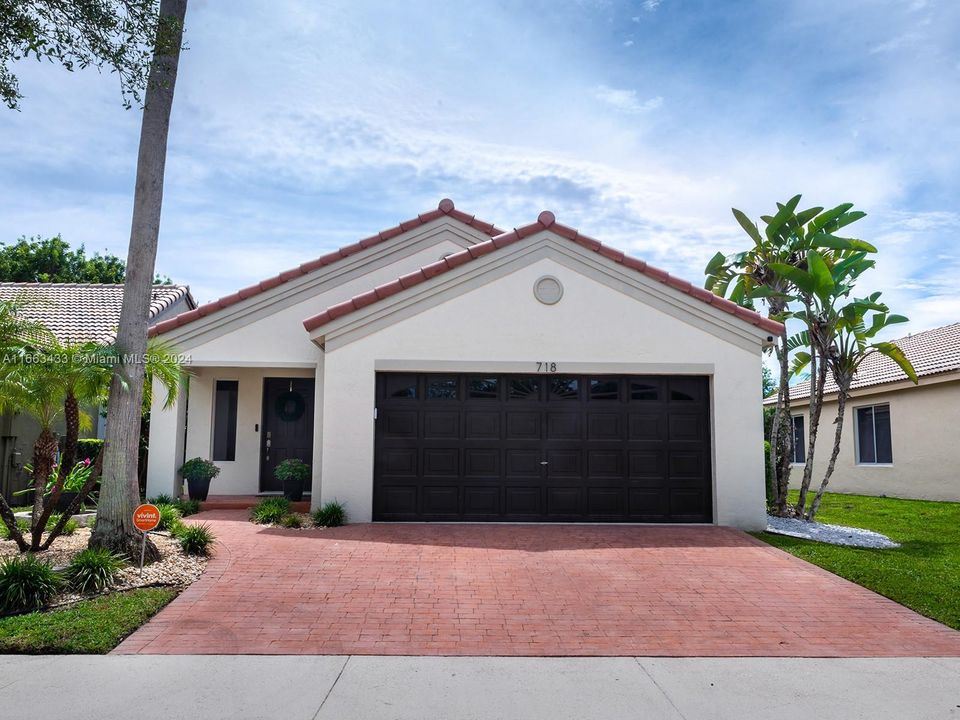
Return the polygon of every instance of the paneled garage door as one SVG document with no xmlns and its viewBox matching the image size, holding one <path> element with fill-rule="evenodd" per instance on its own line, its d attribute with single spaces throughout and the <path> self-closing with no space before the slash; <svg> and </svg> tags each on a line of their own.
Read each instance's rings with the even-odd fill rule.
<svg viewBox="0 0 960 720">
<path fill-rule="evenodd" d="M 398 521 L 521 521 L 710 522 L 712 517 L 708 378 L 685 376 L 625 376 L 464 374 L 460 375 L 381 373 L 377 374 L 377 410 L 374 486 L 374 519 Z"/>
</svg>

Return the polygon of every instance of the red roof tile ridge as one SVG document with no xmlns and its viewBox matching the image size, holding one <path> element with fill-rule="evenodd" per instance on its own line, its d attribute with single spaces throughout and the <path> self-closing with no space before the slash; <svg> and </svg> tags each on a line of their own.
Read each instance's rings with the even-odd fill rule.
<svg viewBox="0 0 960 720">
<path fill-rule="evenodd" d="M 233 293 L 207 303 L 152 326 L 149 331 L 150 338 L 187 324 L 216 310 L 224 309 L 239 302 L 272 289 L 291 280 L 329 265 L 393 238 L 405 232 L 445 216 L 492 236 L 504 232 L 495 226 L 456 209 L 453 200 L 444 197 L 439 203 L 437 208 L 419 215 L 373 235 L 290 269 Z"/>
<path fill-rule="evenodd" d="M 595 239 L 581 234 L 576 229 L 557 223 L 553 212 L 546 210 L 539 214 L 537 221 L 500 234 L 460 252 L 448 256 L 438 263 L 434 263 L 406 276 L 401 281 L 397 280 L 375 289 L 378 299 L 382 299 L 470 261 L 542 231 L 547 230 L 690 296 L 773 334 L 780 335 L 784 326 L 778 322 L 712 293 L 685 280 L 630 256 Z M 347 313 L 332 316 L 329 308 L 323 312 L 303 320 L 304 328 L 310 332 Z"/>
</svg>

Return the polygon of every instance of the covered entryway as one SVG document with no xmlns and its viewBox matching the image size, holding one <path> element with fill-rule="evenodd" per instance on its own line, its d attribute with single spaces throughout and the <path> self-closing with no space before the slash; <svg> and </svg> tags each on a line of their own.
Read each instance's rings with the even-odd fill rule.
<svg viewBox="0 0 960 720">
<path fill-rule="evenodd" d="M 486 374 L 377 373 L 373 519 L 403 521 L 708 522 L 712 521 L 709 378 L 701 376 L 565 375 L 547 373 L 538 375 Z"/>
<path fill-rule="evenodd" d="M 264 378 L 261 443 L 260 490 L 266 492 L 282 490 L 282 484 L 274 477 L 274 471 L 279 463 L 287 459 L 299 459 L 311 466 L 313 461 L 314 411 L 314 378 L 268 377 Z"/>
</svg>

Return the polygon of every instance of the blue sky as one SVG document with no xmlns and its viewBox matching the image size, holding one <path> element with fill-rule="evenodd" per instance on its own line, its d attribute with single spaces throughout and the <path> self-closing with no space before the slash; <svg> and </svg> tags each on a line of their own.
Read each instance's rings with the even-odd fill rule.
<svg viewBox="0 0 960 720">
<path fill-rule="evenodd" d="M 853 228 L 880 247 L 879 268 L 862 288 L 883 290 L 890 305 L 913 318 L 907 332 L 960 320 L 960 246 L 960 4 L 951 0 L 727 0 L 459 2 L 215 2 L 191 0 L 172 123 L 158 271 L 191 286 L 199 301 L 207 301 L 434 207 L 441 197 L 504 228 L 529 223 L 541 209 L 552 209 L 560 221 L 697 283 L 712 253 L 740 249 L 747 242 L 729 212 L 734 205 L 756 218 L 798 191 L 811 206 L 853 202 L 870 215 Z M 18 66 L 24 98 L 21 112 L 0 111 L 0 240 L 60 233 L 71 243 L 126 255 L 140 113 L 122 109 L 116 77 L 31 62 Z"/>
</svg>

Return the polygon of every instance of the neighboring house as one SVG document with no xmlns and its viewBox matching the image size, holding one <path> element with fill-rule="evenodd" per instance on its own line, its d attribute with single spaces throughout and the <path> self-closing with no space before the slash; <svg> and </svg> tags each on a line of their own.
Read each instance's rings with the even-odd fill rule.
<svg viewBox="0 0 960 720">
<path fill-rule="evenodd" d="M 171 411 L 153 407 L 147 494 L 179 492 L 178 468 L 186 457 L 210 457 L 222 470 L 210 488 L 213 494 L 249 495 L 279 491 L 272 470 L 282 458 L 298 457 L 313 465 L 312 504 L 342 500 L 352 520 L 697 522 L 761 528 L 765 523 L 760 386 L 761 353 L 782 326 L 560 224 L 546 211 L 533 223 L 506 233 L 461 211 L 444 199 L 437 209 L 151 328 L 192 358 L 188 416 L 183 397 Z"/>
<path fill-rule="evenodd" d="M 960 501 L 960 326 L 960 322 L 902 338 L 894 341 L 911 361 L 919 377 L 919 385 L 914 385 L 893 361 L 878 353 L 865 360 L 852 384 L 851 397 L 847 401 L 840 452 L 829 489 L 838 492 L 937 500 Z M 813 479 L 814 487 L 819 486 L 832 449 L 837 409 L 835 383 L 828 379 L 820 423 Z M 805 381 L 790 388 L 795 438 L 793 484 L 798 485 L 809 432 L 809 383 Z"/>
<path fill-rule="evenodd" d="M 48 283 L 0 283 L 0 300 L 21 302 L 23 306 L 20 313 L 24 318 L 40 322 L 54 334 L 60 343 L 70 345 L 88 342 L 110 342 L 114 337 L 119 318 L 123 295 L 123 285 Z M 28 415 L 0 415 L 0 489 L 6 497 L 25 486 L 28 480 L 21 467 L 31 461 L 32 448 L 39 431 L 37 424 Z M 173 285 L 156 285 L 153 290 L 149 319 L 153 322 L 160 321 L 197 307 L 188 287 Z M 97 408 L 86 408 L 95 425 L 86 437 L 103 437 L 103 420 Z M 58 431 L 63 432 L 62 421 Z"/>
</svg>

